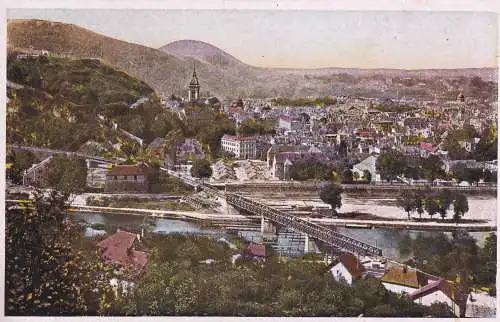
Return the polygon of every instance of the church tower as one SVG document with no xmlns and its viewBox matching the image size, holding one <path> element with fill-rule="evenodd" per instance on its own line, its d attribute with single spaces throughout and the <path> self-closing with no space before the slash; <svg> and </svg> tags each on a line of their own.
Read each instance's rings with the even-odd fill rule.
<svg viewBox="0 0 500 322">
<path fill-rule="evenodd" d="M 200 97 L 199 95 L 200 91 L 200 87 L 198 79 L 196 73 L 195 64 L 193 64 L 193 71 L 192 78 L 188 87 L 188 100 L 191 102 L 197 101 Z"/>
</svg>

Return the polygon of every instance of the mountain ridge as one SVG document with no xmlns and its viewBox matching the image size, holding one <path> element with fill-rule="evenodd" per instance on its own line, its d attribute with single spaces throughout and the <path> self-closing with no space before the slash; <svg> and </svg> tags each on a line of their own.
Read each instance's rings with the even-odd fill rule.
<svg viewBox="0 0 500 322">
<path fill-rule="evenodd" d="M 106 62 L 141 78 L 158 92 L 166 96 L 173 94 L 184 94 L 192 72 L 192 67 L 195 63 L 203 92 L 209 90 L 212 94 L 222 98 L 255 97 L 295 97 L 332 95 L 344 92 L 348 95 L 363 95 L 390 96 L 392 89 L 383 81 L 383 77 L 419 77 L 423 78 L 442 77 L 472 77 L 477 76 L 489 81 L 496 80 L 497 68 L 407 70 L 391 69 L 369 69 L 336 67 L 313 69 L 288 69 L 256 67 L 245 63 L 228 53 L 208 43 L 195 40 L 180 40 L 169 43 L 157 49 L 112 38 L 72 24 L 60 23 L 41 20 L 24 20 L 8 20 L 7 31 L 8 45 L 21 48 L 45 49 L 55 53 L 70 55 L 79 58 L 100 58 Z M 415 90 L 409 88 L 409 93 Z"/>
</svg>

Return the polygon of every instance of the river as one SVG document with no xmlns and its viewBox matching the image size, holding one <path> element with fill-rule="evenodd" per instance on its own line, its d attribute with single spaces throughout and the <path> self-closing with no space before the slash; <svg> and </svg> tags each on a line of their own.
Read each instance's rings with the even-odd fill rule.
<svg viewBox="0 0 500 322">
<path fill-rule="evenodd" d="M 139 230 L 142 225 L 147 231 L 164 234 L 178 233 L 199 234 L 208 234 L 221 237 L 230 232 L 223 228 L 206 227 L 198 223 L 180 220 L 155 218 L 130 215 L 106 214 L 82 212 L 70 214 L 72 220 L 76 222 L 84 222 L 90 225 L 100 224 L 110 231 L 115 231 L 117 227 L 127 230 Z M 407 259 L 406 255 L 399 254 L 399 246 L 401 241 L 408 237 L 413 239 L 419 233 L 432 236 L 440 233 L 428 231 L 423 232 L 408 230 L 382 229 L 381 228 L 367 229 L 343 228 L 337 227 L 332 229 L 362 241 L 376 246 L 382 249 L 384 256 L 400 261 Z M 270 242 L 266 240 L 272 248 L 282 255 L 287 256 L 299 256 L 304 254 L 305 240 L 303 235 L 283 229 L 278 229 L 276 238 Z M 259 243 L 263 242 L 263 237 L 259 228 L 259 223 L 236 229 L 238 235 L 247 240 Z M 480 232 L 471 233 L 481 246 L 488 233 Z M 98 230 L 94 230 L 89 227 L 87 231 L 88 235 L 95 235 L 103 232 Z M 314 243 L 309 243 L 309 250 L 318 250 Z"/>
</svg>

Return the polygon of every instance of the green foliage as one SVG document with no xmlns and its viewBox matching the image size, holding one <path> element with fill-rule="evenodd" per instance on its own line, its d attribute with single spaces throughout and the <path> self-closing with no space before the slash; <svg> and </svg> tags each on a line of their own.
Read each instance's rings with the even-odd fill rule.
<svg viewBox="0 0 500 322">
<path fill-rule="evenodd" d="M 454 213 L 454 220 L 458 222 L 463 215 L 467 212 L 468 212 L 469 208 L 467 197 L 463 194 L 458 194 L 455 199 L 453 203 Z"/>
<path fill-rule="evenodd" d="M 146 102 L 134 109 L 128 108 L 141 97 L 151 97 L 153 90 L 143 82 L 111 67 L 94 60 L 74 60 L 58 58 L 30 59 L 17 60 L 11 57 L 7 62 L 8 79 L 28 87 L 8 92 L 10 97 L 14 99 L 8 104 L 16 113 L 9 113 L 7 120 L 7 141 L 23 144 L 76 151 L 84 143 L 89 140 L 100 142 L 106 142 L 115 138 L 118 134 L 111 129 L 111 125 L 97 122 L 96 114 L 102 114 L 110 120 L 114 119 L 120 126 L 149 141 L 157 134 L 168 131 L 172 126 L 164 123 L 159 125 L 165 118 L 155 121 L 156 115 L 163 111 L 160 104 L 152 100 Z M 71 140 L 68 140 L 67 133 L 71 133 Z M 36 139 L 30 135 L 36 134 Z"/>
<path fill-rule="evenodd" d="M 430 182 L 433 184 L 434 180 L 442 176 L 443 170 L 442 172 L 443 162 L 440 157 L 435 155 L 432 155 L 427 158 L 423 160 L 422 167 L 424 174 L 425 178 Z"/>
<path fill-rule="evenodd" d="M 22 178 L 23 172 L 33 165 L 39 161 L 35 155 L 31 152 L 27 151 L 12 151 L 9 153 L 7 153 L 6 163 L 12 163 L 12 166 L 6 170 L 7 179 L 8 177 L 13 183 L 18 184 L 22 184 Z"/>
<path fill-rule="evenodd" d="M 319 162 L 308 163 L 306 162 L 296 162 L 290 166 L 289 170 L 290 178 L 294 180 L 301 181 L 309 180 L 313 179 L 322 180 L 327 180 L 331 178 L 332 167 Z"/>
<path fill-rule="evenodd" d="M 82 251 L 83 233 L 79 228 L 64 225 L 63 221 L 65 214 L 67 195 L 54 192 L 47 198 L 40 193 L 36 195 L 33 209 L 18 210 L 10 209 L 6 212 L 6 236 L 5 259 L 6 263 L 5 300 L 6 315 L 46 315 L 107 314 L 114 299 L 114 295 L 109 286 L 110 268 L 103 265 L 100 258 L 100 253 L 95 251 Z"/>
<path fill-rule="evenodd" d="M 276 130 L 275 131 L 276 126 L 275 122 L 267 120 L 259 120 L 249 119 L 238 126 L 237 130 L 237 134 L 243 136 L 265 135 L 266 134 L 275 134 Z"/>
<path fill-rule="evenodd" d="M 233 266 L 229 259 L 234 252 L 225 245 L 209 237 L 174 235 L 165 236 L 153 235 L 144 240 L 151 252 L 150 263 L 142 277 L 137 281 L 134 294 L 125 298 L 121 314 L 139 315 L 258 316 L 357 316 L 361 314 L 368 316 L 423 316 L 425 312 L 423 306 L 413 303 L 410 299 L 388 292 L 377 279 L 369 278 L 353 288 L 335 281 L 329 272 L 325 273 L 324 264 L 311 262 L 290 258 L 284 263 L 276 257 L 271 256 L 262 264 L 243 260 Z M 208 264 L 201 262 L 208 258 L 215 259 L 214 263 Z"/>
<path fill-rule="evenodd" d="M 71 193 L 77 193 L 85 191 L 87 183 L 87 168 L 85 159 L 76 157 L 53 156 L 49 168 L 49 185 L 60 191 Z"/>
<path fill-rule="evenodd" d="M 198 178 L 207 178 L 211 177 L 212 173 L 211 162 L 206 159 L 199 159 L 201 160 L 197 160 L 194 162 L 190 171 L 192 176 Z"/>
<path fill-rule="evenodd" d="M 491 233 L 486 237 L 483 248 L 479 250 L 480 269 L 477 273 L 477 277 L 476 282 L 480 285 L 485 285 L 493 289 L 497 288 L 496 287 L 496 280 L 497 264 L 496 260 L 497 254 L 497 236 L 495 233 Z"/>
<path fill-rule="evenodd" d="M 336 213 L 336 209 L 341 207 L 342 205 L 342 199 L 341 194 L 343 191 L 342 187 L 336 184 L 332 183 L 330 183 L 320 191 L 320 199 L 327 204 L 328 204 L 332 206 L 332 210 Z"/>
<path fill-rule="evenodd" d="M 391 151 L 380 155 L 377 159 L 376 164 L 376 168 L 379 172 L 382 179 L 392 182 L 397 178 L 397 176 L 401 175 L 406 167 L 406 163 L 402 155 L 399 153 Z"/>
</svg>

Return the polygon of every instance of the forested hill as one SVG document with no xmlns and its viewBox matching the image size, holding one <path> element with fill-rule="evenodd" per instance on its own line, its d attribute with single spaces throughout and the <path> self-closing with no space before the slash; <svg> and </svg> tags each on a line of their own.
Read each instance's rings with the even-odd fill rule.
<svg viewBox="0 0 500 322">
<path fill-rule="evenodd" d="M 127 128 L 136 123 L 136 131 L 141 132 L 152 125 L 155 116 L 163 110 L 152 88 L 142 81 L 97 60 L 87 59 L 77 60 L 42 56 L 18 59 L 16 52 L 9 52 L 7 62 L 7 80 L 19 85 L 8 86 L 7 142 L 62 149 L 77 150 L 84 143 L 89 140 L 105 143 L 117 137 L 109 123 L 114 120 L 122 127 Z M 133 109 L 129 107 L 142 98 L 147 98 L 143 104 Z M 108 122 L 104 122 L 97 117 L 101 114 Z M 165 135 L 166 130 L 160 130 L 159 135 Z M 145 133 L 135 133 L 140 136 Z"/>
</svg>

